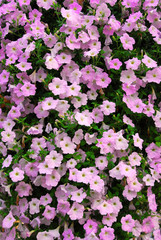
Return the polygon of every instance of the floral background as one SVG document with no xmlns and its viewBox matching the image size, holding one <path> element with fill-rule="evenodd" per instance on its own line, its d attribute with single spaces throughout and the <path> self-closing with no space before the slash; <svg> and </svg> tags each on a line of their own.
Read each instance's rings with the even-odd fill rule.
<svg viewBox="0 0 161 240">
<path fill-rule="evenodd" d="M 161 239 L 160 225 L 161 217 L 161 98 L 161 0 L 155 0 L 83 0 L 30 0 L 0 0 L 0 36 L 1 40 L 0 57 L 0 234 L 1 240 L 28 239 L 46 240 L 61 239 L 110 240 Z"/>
</svg>

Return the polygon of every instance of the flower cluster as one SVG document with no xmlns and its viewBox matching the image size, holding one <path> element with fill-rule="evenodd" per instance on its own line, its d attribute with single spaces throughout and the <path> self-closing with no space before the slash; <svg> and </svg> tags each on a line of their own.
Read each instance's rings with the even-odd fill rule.
<svg viewBox="0 0 161 240">
<path fill-rule="evenodd" d="M 161 240 L 160 224 L 161 216 L 161 188 L 160 184 L 161 174 L 161 100 L 160 96 L 161 70 L 160 62 L 161 50 L 161 0 L 125 0 L 119 1 L 113 0 L 35 0 L 0 0 L 0 37 L 1 41 L 0 56 L 0 233 L 0 240 L 26 239 L 49 240 L 58 239 L 69 240 L 89 240 L 152 239 Z"/>
</svg>

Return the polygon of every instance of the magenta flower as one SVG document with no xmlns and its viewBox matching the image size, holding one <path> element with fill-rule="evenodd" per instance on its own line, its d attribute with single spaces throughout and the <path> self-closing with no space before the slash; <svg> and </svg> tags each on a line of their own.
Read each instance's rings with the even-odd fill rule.
<svg viewBox="0 0 161 240">
<path fill-rule="evenodd" d="M 143 220 L 142 229 L 142 231 L 146 233 L 150 233 L 154 227 L 154 224 L 151 216 L 148 217 Z"/>
<path fill-rule="evenodd" d="M 118 59 L 112 59 L 109 63 L 109 67 L 115 69 L 115 70 L 119 70 L 122 65 L 122 62 Z"/>
</svg>

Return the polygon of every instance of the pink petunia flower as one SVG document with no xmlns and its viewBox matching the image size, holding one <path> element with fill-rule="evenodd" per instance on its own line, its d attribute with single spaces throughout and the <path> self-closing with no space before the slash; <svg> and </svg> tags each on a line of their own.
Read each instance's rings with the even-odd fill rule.
<svg viewBox="0 0 161 240">
<path fill-rule="evenodd" d="M 52 186 L 53 187 L 57 186 L 58 183 L 60 179 L 60 175 L 57 170 L 54 169 L 51 174 L 47 174 L 45 178 L 46 182 L 47 187 L 48 186 Z"/>
<path fill-rule="evenodd" d="M 15 65 L 19 70 L 20 70 L 24 72 L 30 69 L 32 69 L 32 67 L 31 63 L 27 62 L 22 62 Z"/>
<path fill-rule="evenodd" d="M 100 235 L 99 233 L 100 239 L 101 240 L 113 240 L 115 237 L 114 233 L 114 229 L 106 226 L 104 226 L 101 230 Z"/>
<path fill-rule="evenodd" d="M 20 184 L 19 182 L 15 189 L 15 191 L 17 191 L 19 196 L 21 197 L 25 196 L 29 196 L 31 194 L 32 190 L 31 186 L 30 185 L 25 183 L 26 182 L 21 181 Z"/>
<path fill-rule="evenodd" d="M 142 150 L 143 139 L 140 138 L 138 133 L 137 132 L 134 136 L 133 134 L 134 146 L 137 147 L 138 147 Z"/>
<path fill-rule="evenodd" d="M 59 167 L 60 166 L 63 159 L 63 155 L 59 153 L 58 153 L 54 150 L 50 151 L 50 154 L 45 157 L 45 161 L 50 167 L 51 168 Z"/>
<path fill-rule="evenodd" d="M 17 182 L 23 180 L 24 178 L 24 171 L 17 167 L 15 167 L 13 171 L 9 173 L 9 175 L 11 179 L 13 182 Z"/>
<path fill-rule="evenodd" d="M 133 44 L 135 44 L 135 42 L 134 38 L 130 37 L 127 33 L 124 33 L 123 36 L 120 37 L 120 40 L 123 45 L 123 48 L 126 50 L 133 50 Z"/>
<path fill-rule="evenodd" d="M 9 229 L 13 226 L 13 224 L 16 220 L 13 216 L 11 210 L 8 215 L 3 219 L 2 223 L 2 227 L 6 229 L 6 228 Z"/>
<path fill-rule="evenodd" d="M 60 146 L 63 152 L 63 153 L 68 154 L 73 154 L 75 151 L 76 145 L 72 142 L 70 137 L 66 137 L 60 142 Z"/>
<path fill-rule="evenodd" d="M 42 215 L 48 220 L 53 220 L 55 218 L 56 214 L 55 208 L 54 207 L 50 207 L 48 204 L 45 208 L 45 209 Z"/>
<path fill-rule="evenodd" d="M 32 198 L 32 199 L 29 203 L 29 210 L 30 214 L 32 214 L 39 213 L 40 209 L 39 210 L 40 200 L 36 198 Z"/>
<path fill-rule="evenodd" d="M 67 213 L 69 216 L 71 220 L 75 220 L 80 219 L 83 217 L 84 207 L 84 206 L 76 202 L 74 202 L 71 208 Z"/>
<path fill-rule="evenodd" d="M 73 240 L 74 238 L 74 236 L 71 229 L 68 229 L 64 230 L 64 232 L 62 234 L 64 238 L 62 239 L 65 240 Z"/>
<path fill-rule="evenodd" d="M 94 190 L 98 192 L 102 192 L 104 188 L 104 182 L 99 176 L 95 176 L 91 179 L 90 180 L 90 187 L 93 191 Z"/>
<path fill-rule="evenodd" d="M 126 231 L 131 232 L 133 227 L 135 226 L 135 221 L 133 220 L 131 215 L 130 214 L 126 215 L 126 216 L 121 218 L 121 222 L 123 231 Z"/>
<path fill-rule="evenodd" d="M 63 94 L 66 92 L 67 86 L 67 82 L 63 80 L 61 80 L 58 78 L 54 78 L 50 84 L 48 85 L 49 89 L 50 90 L 51 90 L 54 95 L 58 95 Z"/>
<path fill-rule="evenodd" d="M 116 103 L 110 102 L 107 100 L 103 101 L 103 104 L 101 106 L 101 110 L 104 114 L 105 115 L 110 115 L 110 114 L 115 112 L 116 105 L 114 104 Z"/>
<path fill-rule="evenodd" d="M 84 224 L 83 228 L 85 229 L 86 233 L 86 234 L 90 234 L 91 232 L 96 233 L 97 231 L 98 224 L 94 221 L 92 219 L 88 219 L 86 223 Z"/>
</svg>

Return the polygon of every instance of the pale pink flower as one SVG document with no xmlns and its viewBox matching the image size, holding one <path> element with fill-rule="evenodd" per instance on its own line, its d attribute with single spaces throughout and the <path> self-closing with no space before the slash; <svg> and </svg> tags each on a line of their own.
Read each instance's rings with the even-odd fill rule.
<svg viewBox="0 0 161 240">
<path fill-rule="evenodd" d="M 71 159 L 67 161 L 66 166 L 68 168 L 75 168 L 76 164 L 77 166 L 77 161 L 75 159 Z"/>
<path fill-rule="evenodd" d="M 136 135 L 131 135 L 133 136 L 134 144 L 135 147 L 139 147 L 142 151 L 142 148 L 143 140 L 140 138 L 138 133 L 134 134 Z"/>
<path fill-rule="evenodd" d="M 135 126 L 130 118 L 129 118 L 125 115 L 123 115 L 123 122 L 133 127 L 135 127 Z"/>
<path fill-rule="evenodd" d="M 11 179 L 13 182 L 17 182 L 23 180 L 24 178 L 24 171 L 17 167 L 15 167 L 13 171 L 9 173 L 9 175 Z"/>
<path fill-rule="evenodd" d="M 2 227 L 6 229 L 6 228 L 9 229 L 13 226 L 13 224 L 16 220 L 13 216 L 11 210 L 8 215 L 3 219 L 2 223 Z"/>
<path fill-rule="evenodd" d="M 50 84 L 48 85 L 49 89 L 50 90 L 51 90 L 54 95 L 58 95 L 63 94 L 66 92 L 67 86 L 67 82 L 63 80 L 61 80 L 58 78 L 54 78 Z"/>
<path fill-rule="evenodd" d="M 127 60 L 129 61 L 125 61 L 126 66 L 126 70 L 127 69 L 137 70 L 141 63 L 141 62 L 138 58 L 132 57 L 134 58 Z"/>
<path fill-rule="evenodd" d="M 144 183 L 145 181 L 146 186 L 154 186 L 155 179 L 153 179 L 153 178 L 150 174 L 146 174 L 143 178 Z"/>
<path fill-rule="evenodd" d="M 26 71 L 30 69 L 32 69 L 32 67 L 31 63 L 27 62 L 22 62 L 15 65 L 19 70 L 26 72 L 24 71 Z"/>
<path fill-rule="evenodd" d="M 38 167 L 40 175 L 41 174 L 51 174 L 53 169 L 51 168 L 49 164 L 45 162 L 40 162 L 42 163 L 39 163 Z"/>
<path fill-rule="evenodd" d="M 32 199 L 29 203 L 29 207 L 30 211 L 29 209 L 30 214 L 32 214 L 39 213 L 40 209 L 39 210 L 40 200 L 36 198 L 32 198 Z"/>
<path fill-rule="evenodd" d="M 51 235 L 52 234 L 46 231 L 42 231 L 44 232 L 39 232 L 36 237 L 37 239 L 38 240 L 43 240 L 41 239 L 46 240 L 53 240 L 53 236 Z"/>
<path fill-rule="evenodd" d="M 129 200 L 130 201 L 136 197 L 137 197 L 137 192 L 135 191 L 130 190 L 128 185 L 126 185 L 123 192 L 123 196 Z"/>
<path fill-rule="evenodd" d="M 82 182 L 86 184 L 88 184 L 90 181 L 89 177 L 89 173 L 87 169 L 85 168 L 84 168 L 80 171 L 77 170 L 76 173 L 76 181 L 78 182 Z M 76 171 L 72 171 L 72 176 L 73 174 L 73 173 Z"/>
<path fill-rule="evenodd" d="M 156 113 L 156 114 L 153 118 L 154 122 L 156 127 L 161 128 L 161 112 L 157 110 Z"/>
<path fill-rule="evenodd" d="M 91 189 L 98 192 L 102 192 L 104 188 L 104 182 L 100 177 L 96 175 L 95 177 L 94 175 L 94 177 L 90 179 L 90 189 Z"/>
<path fill-rule="evenodd" d="M 133 50 L 133 44 L 135 44 L 135 42 L 134 38 L 130 37 L 127 33 L 124 33 L 123 36 L 120 37 L 120 40 L 123 45 L 123 48 L 126 50 Z"/>
<path fill-rule="evenodd" d="M 105 200 L 99 204 L 97 208 L 99 211 L 101 215 L 105 215 L 109 214 L 113 212 L 113 207 L 111 203 Z"/>
<path fill-rule="evenodd" d="M 128 156 L 129 162 L 130 160 L 130 165 L 133 166 L 140 166 L 141 162 L 141 158 L 137 152 L 134 152 Z"/>
<path fill-rule="evenodd" d="M 53 55 L 48 55 L 46 58 L 45 64 L 48 69 L 53 69 L 58 70 L 60 66 L 59 65 L 58 61 L 53 57 L 51 56 Z"/>
<path fill-rule="evenodd" d="M 83 192 L 83 188 L 79 189 L 75 191 L 71 192 L 71 200 L 73 201 L 77 201 L 75 202 L 81 203 L 86 196 L 86 194 L 87 193 Z"/>
<path fill-rule="evenodd" d="M 114 102 L 110 102 L 107 100 L 103 101 L 103 104 L 101 106 L 101 110 L 104 114 L 105 115 L 110 115 L 110 114 L 115 112 L 116 104 Z"/>
<path fill-rule="evenodd" d="M 53 187 L 57 186 L 58 183 L 60 179 L 60 175 L 57 170 L 54 169 L 51 174 L 47 174 L 45 178 L 46 182 L 46 185 L 49 186 Z"/>
<path fill-rule="evenodd" d="M 71 208 L 67 213 L 69 216 L 71 220 L 75 220 L 80 219 L 83 217 L 84 207 L 84 206 L 76 202 L 74 202 Z"/>
<path fill-rule="evenodd" d="M 51 196 L 47 193 L 46 195 L 40 197 L 40 205 L 46 206 L 47 205 L 51 203 L 52 201 L 52 200 Z"/>
<path fill-rule="evenodd" d="M 51 168 L 59 167 L 60 166 L 63 159 L 63 155 L 59 153 L 58 154 L 55 150 L 51 150 L 53 151 L 50 151 L 49 156 L 48 154 L 45 158 L 45 161 L 50 167 Z"/>
<path fill-rule="evenodd" d="M 11 163 L 13 158 L 12 157 L 11 155 L 8 155 L 6 159 L 4 160 L 2 164 L 2 168 L 7 167 L 9 167 Z"/>
<path fill-rule="evenodd" d="M 84 224 L 83 228 L 85 229 L 86 233 L 86 234 L 90 234 L 91 232 L 96 233 L 97 232 L 97 228 L 98 224 L 94 221 L 92 219 L 88 219 L 86 223 L 87 224 Z"/>
<path fill-rule="evenodd" d="M 75 151 L 76 145 L 72 142 L 70 137 L 64 137 L 64 139 L 60 142 L 60 146 L 63 152 L 63 153 L 68 154 L 73 154 Z"/>
<path fill-rule="evenodd" d="M 145 54 L 143 59 L 142 60 L 143 63 L 149 68 L 153 68 L 157 67 L 157 62 L 152 59 Z"/>
<path fill-rule="evenodd" d="M 76 131 L 74 136 L 72 140 L 74 143 L 79 144 L 83 138 L 83 131 L 84 130 L 80 129 Z"/>
<path fill-rule="evenodd" d="M 109 171 L 109 175 L 113 178 L 115 178 L 119 180 L 123 179 L 124 176 L 121 174 L 121 169 L 120 171 L 122 163 L 123 162 L 119 162 L 119 164 L 114 167 L 114 168 Z"/>
<path fill-rule="evenodd" d="M 104 156 L 100 156 L 96 158 L 95 159 L 95 163 L 97 168 L 101 170 L 103 170 L 107 167 L 108 163 L 107 158 Z"/>
<path fill-rule="evenodd" d="M 63 63 L 70 64 L 72 56 L 71 58 L 71 55 L 67 54 L 62 52 L 62 53 L 56 56 L 56 60 L 57 60 L 59 64 L 65 64 Z"/>
<path fill-rule="evenodd" d="M 139 237 L 142 231 L 142 226 L 138 220 L 135 220 L 135 225 L 132 230 L 133 235 L 137 237 Z"/>
<path fill-rule="evenodd" d="M 123 175 L 127 177 L 134 176 L 136 176 L 136 170 L 132 169 L 132 167 L 131 166 L 124 163 L 122 163 L 120 167 L 121 176 L 122 175 Z"/>
<path fill-rule="evenodd" d="M 126 150 L 128 147 L 128 143 L 129 141 L 123 137 L 121 133 L 119 134 L 118 135 L 115 142 L 115 149 L 118 150 Z"/>
<path fill-rule="evenodd" d="M 56 106 L 58 102 L 56 101 L 58 100 L 55 100 L 51 97 L 47 97 L 49 98 L 44 98 L 46 99 L 42 102 L 42 106 L 43 110 L 48 110 L 55 109 Z"/>
<path fill-rule="evenodd" d="M 130 190 L 133 191 L 137 192 L 141 191 L 142 185 L 138 180 L 136 177 L 137 176 L 132 176 L 131 174 L 131 176 L 127 178 L 127 182 Z"/>
<path fill-rule="evenodd" d="M 117 215 L 116 213 L 109 213 L 111 214 L 107 214 L 106 216 L 103 216 L 102 222 L 103 224 L 108 226 L 112 226 L 113 223 L 116 222 L 117 217 L 116 219 Z"/>
<path fill-rule="evenodd" d="M 45 209 L 42 215 L 48 220 L 53 220 L 55 218 L 56 214 L 55 208 L 54 207 L 50 207 L 48 204 L 45 208 Z"/>
<path fill-rule="evenodd" d="M 91 126 L 89 125 L 91 125 L 93 121 L 91 117 L 92 116 L 85 116 L 84 112 L 80 113 L 81 112 L 77 112 L 75 115 L 75 119 L 78 121 L 79 125 Z"/>
<path fill-rule="evenodd" d="M 114 229 L 106 226 L 104 226 L 101 230 L 100 234 L 99 232 L 100 240 L 113 240 L 115 237 L 114 233 Z"/>
<path fill-rule="evenodd" d="M 15 132 L 14 132 L 9 129 L 5 131 L 2 131 L 1 134 L 3 143 L 4 142 L 8 142 L 9 143 L 13 142 L 16 136 Z"/>
<path fill-rule="evenodd" d="M 130 214 L 126 215 L 126 216 L 121 218 L 122 228 L 125 232 L 126 231 L 131 232 L 133 227 L 135 226 L 135 221 L 133 220 L 131 215 Z"/>
<path fill-rule="evenodd" d="M 124 83 L 131 84 L 136 81 L 136 77 L 134 71 L 131 69 L 127 69 L 129 70 L 123 70 L 121 73 L 120 81 Z"/>
</svg>

